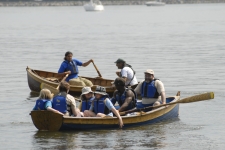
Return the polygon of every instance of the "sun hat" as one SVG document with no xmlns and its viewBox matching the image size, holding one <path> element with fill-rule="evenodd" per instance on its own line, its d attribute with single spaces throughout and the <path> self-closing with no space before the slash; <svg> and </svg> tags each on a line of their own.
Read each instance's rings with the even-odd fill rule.
<svg viewBox="0 0 225 150">
<path fill-rule="evenodd" d="M 84 87 L 82 88 L 82 92 L 81 96 L 85 94 L 87 94 L 91 92 L 92 94 L 93 92 L 90 87 Z"/>
<path fill-rule="evenodd" d="M 150 69 L 148 69 L 143 73 L 153 74 L 154 76 L 154 71 Z"/>
<path fill-rule="evenodd" d="M 103 95 L 107 95 L 105 87 L 97 86 L 95 92 L 93 92 L 99 94 Z"/>
<path fill-rule="evenodd" d="M 124 63 L 126 62 L 126 61 L 120 58 L 119 59 L 118 58 L 116 62 L 113 63 L 122 63 L 120 62 Z"/>
</svg>

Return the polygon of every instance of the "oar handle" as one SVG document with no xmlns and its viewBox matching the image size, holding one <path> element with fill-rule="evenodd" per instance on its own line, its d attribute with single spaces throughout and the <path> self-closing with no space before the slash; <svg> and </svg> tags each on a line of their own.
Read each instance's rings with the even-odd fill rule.
<svg viewBox="0 0 225 150">
<path fill-rule="evenodd" d="M 122 112 L 120 112 L 120 115 L 125 115 L 129 113 L 143 111 L 147 111 L 152 109 L 153 108 L 158 108 L 164 106 L 171 105 L 179 103 L 188 103 L 201 101 L 206 100 L 213 99 L 214 97 L 214 93 L 212 92 L 206 92 L 208 93 L 204 93 L 202 94 L 196 95 L 182 99 L 175 102 L 168 103 L 160 105 L 155 106 L 151 106 L 137 109 L 130 110 Z"/>
<path fill-rule="evenodd" d="M 162 106 L 171 105 L 178 103 L 188 103 L 201 101 L 205 100 L 214 99 L 214 92 L 207 92 L 205 93 L 196 95 L 185 98 L 182 99 L 175 102 L 173 102 L 165 104 L 155 106 L 152 108 L 157 108 Z"/>
<path fill-rule="evenodd" d="M 61 80 L 56 89 L 58 90 L 61 82 L 65 80 L 68 76 L 70 74 L 66 74 L 64 78 Z"/>
<path fill-rule="evenodd" d="M 99 71 L 97 67 L 94 62 L 93 60 L 92 62 L 99 76 L 99 77 L 103 77 L 102 76 Z"/>
</svg>

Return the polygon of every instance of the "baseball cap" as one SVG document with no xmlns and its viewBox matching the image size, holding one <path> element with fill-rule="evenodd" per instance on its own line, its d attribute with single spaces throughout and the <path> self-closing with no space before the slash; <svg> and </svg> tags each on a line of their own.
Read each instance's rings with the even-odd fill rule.
<svg viewBox="0 0 225 150">
<path fill-rule="evenodd" d="M 150 69 L 148 69 L 143 73 L 153 74 L 154 76 L 154 71 Z"/>
<path fill-rule="evenodd" d="M 125 63 L 126 61 L 120 58 L 119 59 L 118 58 L 116 62 L 113 63 L 121 63 L 119 62 Z"/>
</svg>

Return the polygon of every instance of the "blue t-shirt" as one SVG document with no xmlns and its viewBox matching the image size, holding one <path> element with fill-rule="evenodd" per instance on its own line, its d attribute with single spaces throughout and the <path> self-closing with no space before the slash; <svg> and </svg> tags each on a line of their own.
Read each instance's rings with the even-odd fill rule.
<svg viewBox="0 0 225 150">
<path fill-rule="evenodd" d="M 52 108 L 52 103 L 49 99 L 49 101 L 46 101 L 45 104 L 45 109 L 46 111 L 48 107 Z M 38 107 L 37 109 L 36 104 L 33 109 L 34 110 L 38 110 Z"/>
<path fill-rule="evenodd" d="M 63 61 L 58 71 L 58 73 L 62 73 L 66 71 L 68 71 L 70 70 L 67 70 L 68 66 L 68 62 L 67 64 L 68 61 Z M 70 74 L 66 79 L 67 82 L 71 79 L 79 77 L 78 76 L 78 74 L 76 73 L 74 74 Z M 71 59 L 75 62 L 73 63 L 76 63 L 77 66 L 82 66 L 83 63 L 80 61 L 76 59 Z M 71 73 L 72 71 L 70 69 Z M 78 68 L 77 69 L 78 71 Z"/>
</svg>

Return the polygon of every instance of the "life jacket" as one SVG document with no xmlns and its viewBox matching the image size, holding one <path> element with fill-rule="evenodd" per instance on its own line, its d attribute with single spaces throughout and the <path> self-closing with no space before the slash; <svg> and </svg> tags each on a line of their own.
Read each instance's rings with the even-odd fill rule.
<svg viewBox="0 0 225 150">
<path fill-rule="evenodd" d="M 53 105 L 53 108 L 61 112 L 61 113 L 65 113 L 68 112 L 66 111 L 70 109 L 67 108 L 66 98 L 67 94 L 66 92 L 62 92 L 60 93 L 54 97 L 52 101 Z"/>
<path fill-rule="evenodd" d="M 77 65 L 75 61 L 73 60 L 70 62 L 69 62 L 65 60 L 64 62 L 68 64 L 67 65 L 66 71 L 71 71 L 71 74 L 78 74 L 79 73 Z"/>
<path fill-rule="evenodd" d="M 126 95 L 128 90 L 130 90 L 134 93 L 134 97 L 126 109 L 127 110 L 134 109 L 132 108 L 136 107 L 137 100 L 137 96 L 134 90 L 130 88 L 126 88 L 123 94 L 121 96 L 117 91 L 116 96 L 115 98 L 119 105 L 121 107 L 124 103 L 126 99 Z"/>
<path fill-rule="evenodd" d="M 109 114 L 110 112 L 110 111 L 105 104 L 104 101 L 106 98 L 110 98 L 108 97 L 110 96 L 106 95 L 102 97 L 98 100 L 96 98 L 94 101 L 94 110 L 95 114 L 100 113 Z"/>
<path fill-rule="evenodd" d="M 89 110 L 90 107 L 92 102 L 95 98 L 96 97 L 92 97 L 88 100 L 82 100 L 82 103 L 81 112 L 84 112 L 85 110 Z"/>
<path fill-rule="evenodd" d="M 38 99 L 36 102 L 35 108 L 37 109 L 35 110 L 47 110 L 45 108 L 45 104 L 47 101 L 48 100 Z"/>
<path fill-rule="evenodd" d="M 141 96 L 143 97 L 152 98 L 157 98 L 159 97 L 159 93 L 158 93 L 156 88 L 155 85 L 155 81 L 159 79 L 154 79 L 154 80 L 148 83 L 144 81 L 142 84 L 141 92 Z"/>
</svg>

